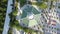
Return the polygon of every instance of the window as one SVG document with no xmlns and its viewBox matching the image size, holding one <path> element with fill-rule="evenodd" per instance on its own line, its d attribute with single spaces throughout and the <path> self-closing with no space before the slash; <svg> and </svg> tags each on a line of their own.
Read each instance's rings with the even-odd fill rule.
<svg viewBox="0 0 60 34">
<path fill-rule="evenodd" d="M 53 18 L 55 16 L 50 16 Z"/>
<path fill-rule="evenodd" d="M 43 25 L 43 22 L 42 23 Z"/>
<path fill-rule="evenodd" d="M 55 16 L 54 17 L 55 19 Z"/>
<path fill-rule="evenodd" d="M 56 15 L 57 17 L 57 14 Z"/>
<path fill-rule="evenodd" d="M 57 7 L 60 8 L 60 6 Z"/>
<path fill-rule="evenodd" d="M 39 27 L 38 28 L 39 30 Z"/>
<path fill-rule="evenodd" d="M 45 27 L 45 25 L 42 26 Z"/>
<path fill-rule="evenodd" d="M 55 31 L 55 33 L 56 33 L 56 32 Z"/>
<path fill-rule="evenodd" d="M 52 32 L 53 32 L 53 31 L 52 30 Z"/>
<path fill-rule="evenodd" d="M 41 16 L 43 15 L 42 13 Z"/>
<path fill-rule="evenodd" d="M 50 29 L 50 26 L 49 27 Z"/>
<path fill-rule="evenodd" d="M 10 5 L 13 6 L 13 4 Z"/>
<path fill-rule="evenodd" d="M 12 11 L 14 9 L 12 6 Z"/>
<path fill-rule="evenodd" d="M 56 29 L 55 27 L 54 29 Z"/>
<path fill-rule="evenodd" d="M 46 31 L 48 31 L 47 29 Z"/>
<path fill-rule="evenodd" d="M 40 25 L 40 24 L 39 23 L 39 25 Z"/>
<path fill-rule="evenodd" d="M 35 27 L 35 26 L 34 25 L 34 27 Z"/>
<path fill-rule="evenodd" d="M 54 13 L 53 14 L 54 16 Z"/>
<path fill-rule="evenodd" d="M 56 12 L 55 9 L 54 12 Z"/>
<path fill-rule="evenodd" d="M 47 22 L 47 20 L 44 21 Z"/>
<path fill-rule="evenodd" d="M 47 27 L 48 29 L 48 26 Z"/>
<path fill-rule="evenodd" d="M 43 17 L 44 19 L 44 16 Z"/>
<path fill-rule="evenodd" d="M 58 17 L 57 18 L 58 20 Z"/>
<path fill-rule="evenodd" d="M 53 30 L 53 27 L 52 28 Z"/>
<path fill-rule="evenodd" d="M 25 25 L 24 23 L 23 26 Z"/>
</svg>

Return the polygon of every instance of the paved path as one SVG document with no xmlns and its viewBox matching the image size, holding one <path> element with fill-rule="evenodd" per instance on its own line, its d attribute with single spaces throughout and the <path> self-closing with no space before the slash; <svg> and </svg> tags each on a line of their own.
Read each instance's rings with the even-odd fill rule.
<svg viewBox="0 0 60 34">
<path fill-rule="evenodd" d="M 10 19 L 8 14 L 11 12 L 12 12 L 12 8 L 11 4 L 13 4 L 13 1 L 12 0 L 8 0 L 8 3 L 6 15 L 4 26 L 4 28 L 2 34 L 7 34 L 7 33 L 9 29 L 9 27 Z"/>
</svg>

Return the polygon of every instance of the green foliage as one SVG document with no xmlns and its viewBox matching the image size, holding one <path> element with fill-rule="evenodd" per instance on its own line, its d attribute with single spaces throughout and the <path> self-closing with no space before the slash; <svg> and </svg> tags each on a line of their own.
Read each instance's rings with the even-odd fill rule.
<svg viewBox="0 0 60 34">
<path fill-rule="evenodd" d="M 6 14 L 7 4 L 7 0 L 0 0 L 0 34 L 2 34 L 4 23 Z"/>
<path fill-rule="evenodd" d="M 45 3 L 41 3 L 37 5 L 39 6 L 39 7 L 43 9 L 47 8 L 47 5 Z"/>
<path fill-rule="evenodd" d="M 19 22 L 16 20 L 15 16 L 13 20 L 12 18 L 10 22 L 10 27 L 14 28 L 18 28 L 16 29 L 19 30 L 21 29 L 25 31 L 26 32 L 30 32 L 34 31 L 25 27 L 22 27 L 20 24 L 19 26 Z"/>
<path fill-rule="evenodd" d="M 10 31 L 9 29 L 8 34 L 12 34 L 11 30 L 12 31 L 11 29 L 14 27 L 17 27 L 19 24 L 17 20 L 16 21 L 17 12 L 18 14 L 17 7 L 17 6 L 14 2 L 12 11 L 9 15 L 10 19 L 10 25 L 9 23 L 10 27 Z"/>
<path fill-rule="evenodd" d="M 20 0 L 20 3 L 21 7 L 26 4 L 26 0 Z"/>
<path fill-rule="evenodd" d="M 35 5 L 42 9 L 43 9 L 47 8 L 47 4 L 46 4 L 43 2 L 32 2 L 32 5 Z"/>
<path fill-rule="evenodd" d="M 12 34 L 12 29 L 10 28 L 9 27 L 8 34 Z"/>
<path fill-rule="evenodd" d="M 16 0 L 16 2 L 19 2 L 19 0 Z"/>
<path fill-rule="evenodd" d="M 11 33 L 12 29 L 11 31 L 12 28 L 14 28 L 20 29 L 22 27 L 19 27 L 19 23 L 16 19 L 16 18 L 18 11 L 17 5 L 19 4 L 17 4 L 18 0 L 14 5 L 15 5 L 12 10 L 14 10 L 9 14 L 10 20 L 10 25 L 9 23 L 11 29 L 9 30 L 8 33 L 8 34 L 12 34 L 12 31 Z"/>
<path fill-rule="evenodd" d="M 11 28 L 12 27 L 18 24 L 18 23 L 17 19 L 16 21 L 17 11 L 13 10 L 15 11 L 13 11 L 9 14 L 10 20 L 11 18 L 10 23 Z"/>
<path fill-rule="evenodd" d="M 48 0 L 47 0 L 43 0 L 41 1 L 48 2 Z"/>
<path fill-rule="evenodd" d="M 13 14 L 15 16 L 17 16 L 17 11 L 14 11 Z"/>
<path fill-rule="evenodd" d="M 16 8 L 9 14 L 10 19 L 11 18 L 12 19 L 16 17 L 18 12 Z"/>
</svg>

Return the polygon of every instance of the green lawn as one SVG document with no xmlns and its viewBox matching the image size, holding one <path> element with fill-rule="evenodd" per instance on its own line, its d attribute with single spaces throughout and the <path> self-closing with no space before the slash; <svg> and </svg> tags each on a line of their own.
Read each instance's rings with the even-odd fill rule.
<svg viewBox="0 0 60 34">
<path fill-rule="evenodd" d="M 40 16 L 42 15 L 39 14 L 35 14 L 37 15 L 34 15 L 35 20 L 38 22 L 40 22 Z"/>
<path fill-rule="evenodd" d="M 30 20 L 29 21 L 29 26 L 31 27 L 37 24 L 37 21 L 34 19 Z"/>
<path fill-rule="evenodd" d="M 29 20 L 27 18 L 23 18 L 22 21 L 24 24 L 30 26 L 30 27 L 36 25 L 37 23 L 37 21 L 35 19 Z"/>
<path fill-rule="evenodd" d="M 22 21 L 26 26 L 27 24 L 28 26 L 29 22 L 28 18 L 23 18 Z"/>
</svg>

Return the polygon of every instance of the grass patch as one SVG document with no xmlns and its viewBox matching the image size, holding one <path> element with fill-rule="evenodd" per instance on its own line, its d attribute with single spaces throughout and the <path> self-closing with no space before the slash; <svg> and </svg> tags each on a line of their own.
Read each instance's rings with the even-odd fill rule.
<svg viewBox="0 0 60 34">
<path fill-rule="evenodd" d="M 26 25 L 30 24 L 29 23 L 29 22 L 28 18 L 23 18 L 22 22 Z"/>
</svg>

